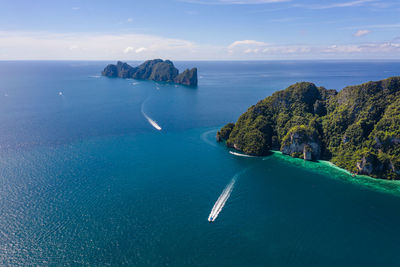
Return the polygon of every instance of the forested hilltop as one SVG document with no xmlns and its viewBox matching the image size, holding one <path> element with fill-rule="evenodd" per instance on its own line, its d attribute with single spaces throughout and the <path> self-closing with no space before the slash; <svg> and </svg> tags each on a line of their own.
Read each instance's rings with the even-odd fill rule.
<svg viewBox="0 0 400 267">
<path fill-rule="evenodd" d="M 328 90 L 308 82 L 302 82 L 294 84 L 282 91 L 278 91 L 251 107 L 243 114 L 239 118 L 235 124 L 231 123 L 224 126 L 217 134 L 217 141 L 226 141 L 227 145 L 250 155 L 262 156 L 268 154 L 269 150 L 279 150 L 291 156 L 312 160 L 324 159 L 332 162 L 338 166 L 355 173 L 368 175 L 379 178 L 392 179 L 400 179 L 400 77 L 393 77 L 381 81 L 370 82 L 355 86 L 349 86 L 338 92 L 334 90 Z"/>
</svg>

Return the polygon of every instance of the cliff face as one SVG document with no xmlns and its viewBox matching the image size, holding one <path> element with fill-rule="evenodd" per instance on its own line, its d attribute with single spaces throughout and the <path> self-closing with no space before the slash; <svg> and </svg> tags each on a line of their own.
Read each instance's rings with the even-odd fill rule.
<svg viewBox="0 0 400 267">
<path fill-rule="evenodd" d="M 188 86 L 195 84 L 196 86 L 198 82 L 197 77 L 197 68 L 193 68 L 190 70 L 188 69 L 183 72 L 180 74 L 174 79 L 175 83 L 183 84 L 186 85 L 190 85 Z"/>
<path fill-rule="evenodd" d="M 227 145 L 252 155 L 266 155 L 270 149 L 279 149 L 285 154 L 310 160 L 324 159 L 329 160 L 341 167 L 353 172 L 388 179 L 400 179 L 400 77 L 394 77 L 385 80 L 347 87 L 339 92 L 318 87 L 311 83 L 304 82 L 291 85 L 287 89 L 277 92 L 249 108 L 245 113 L 241 115 L 236 123 L 225 127 L 216 135 L 218 140 L 226 140 Z"/>
<path fill-rule="evenodd" d="M 118 61 L 116 65 L 110 64 L 106 66 L 102 73 L 103 76 L 114 77 L 127 78 L 142 79 L 158 81 L 163 82 L 172 82 L 185 85 L 192 86 L 197 86 L 197 69 L 187 70 L 180 74 L 178 70 L 171 61 L 167 60 L 164 61 L 160 59 L 156 59 L 152 60 L 149 60 L 136 67 L 133 67 L 126 63 Z"/>
<path fill-rule="evenodd" d="M 106 66 L 102 73 L 103 76 L 114 77 L 118 77 L 118 70 L 116 65 L 110 64 Z"/>
<path fill-rule="evenodd" d="M 292 128 L 282 141 L 281 149 L 282 153 L 296 157 L 301 157 L 307 160 L 319 159 L 321 152 L 320 142 L 317 133 L 311 128 L 303 125 L 301 126 L 297 126 Z"/>
</svg>

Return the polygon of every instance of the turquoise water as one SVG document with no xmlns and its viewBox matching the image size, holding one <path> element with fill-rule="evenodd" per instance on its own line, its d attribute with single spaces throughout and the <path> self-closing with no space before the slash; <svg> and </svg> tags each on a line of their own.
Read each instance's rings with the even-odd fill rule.
<svg viewBox="0 0 400 267">
<path fill-rule="evenodd" d="M 234 120 L 251 105 L 268 95 L 297 81 L 311 81 L 329 88 L 341 88 L 346 85 L 381 79 L 398 74 L 400 63 L 396 62 L 177 62 L 179 68 L 195 66 L 199 68 L 199 88 L 190 88 L 153 82 L 104 78 L 97 76 L 106 62 L 0 62 L 0 223 L 0 265 L 49 265 L 224 266 L 397 266 L 400 259 L 398 238 L 400 195 L 400 183 L 375 180 L 365 177 L 352 178 L 349 174 L 323 163 L 306 162 L 276 154 L 263 158 L 248 158 L 232 155 L 227 148 L 214 142 L 215 133 L 222 124 Z M 207 222 L 210 212 L 223 191 L 235 176 L 230 194 L 213 223 Z M 143 112 L 163 129 L 159 132 L 143 117 Z"/>
</svg>

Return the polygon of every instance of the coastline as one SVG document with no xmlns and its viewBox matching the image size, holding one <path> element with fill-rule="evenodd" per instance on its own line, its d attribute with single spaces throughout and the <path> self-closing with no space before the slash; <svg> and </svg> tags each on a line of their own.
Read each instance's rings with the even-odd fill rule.
<svg viewBox="0 0 400 267">
<path fill-rule="evenodd" d="M 267 156 L 254 156 L 246 155 L 253 158 L 259 158 L 263 160 L 267 160 L 271 158 L 276 159 L 282 162 L 288 163 L 289 165 L 309 170 L 310 171 L 327 176 L 332 179 L 340 180 L 344 182 L 360 186 L 379 192 L 387 193 L 395 196 L 400 197 L 400 180 L 388 180 L 379 178 L 375 178 L 370 176 L 364 175 L 354 175 L 349 171 L 340 167 L 329 161 L 324 160 L 312 161 L 308 161 L 303 159 L 291 157 L 291 156 L 283 154 L 280 150 L 270 150 L 271 154 Z M 226 147 L 224 140 L 224 146 L 228 149 L 229 153 L 234 155 L 236 155 L 229 150 L 233 148 Z M 245 155 L 242 151 L 239 152 Z"/>
<path fill-rule="evenodd" d="M 274 159 L 288 164 L 292 166 L 305 169 L 322 175 L 327 176 L 332 179 L 338 180 L 355 185 L 379 192 L 386 193 L 399 197 L 400 197 L 400 180 L 388 180 L 377 178 L 372 177 L 365 175 L 357 175 L 353 176 L 352 173 L 347 170 L 340 167 L 329 161 L 324 160 L 312 161 L 307 161 L 303 159 L 291 157 L 291 156 L 283 154 L 281 151 L 274 150 L 270 150 L 271 154 L 267 156 L 252 156 L 252 158 L 258 158 L 264 160 Z"/>
<path fill-rule="evenodd" d="M 353 177 L 351 173 L 344 169 L 339 167 L 333 163 L 328 161 L 323 160 L 315 161 L 306 161 L 302 159 L 296 158 L 286 155 L 279 151 L 275 151 L 271 150 L 272 155 L 263 158 L 263 160 L 268 160 L 268 158 L 273 158 L 289 164 L 296 167 L 302 168 L 327 176 L 332 179 L 340 180 L 352 184 L 362 186 L 375 191 L 386 193 L 388 193 L 395 196 L 400 197 L 400 181 L 396 180 L 388 180 L 376 178 L 364 175 L 357 175 Z"/>
</svg>

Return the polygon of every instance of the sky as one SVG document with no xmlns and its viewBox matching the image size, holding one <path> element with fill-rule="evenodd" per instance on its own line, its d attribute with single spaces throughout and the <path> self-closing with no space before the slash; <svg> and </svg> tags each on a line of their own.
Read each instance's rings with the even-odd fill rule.
<svg viewBox="0 0 400 267">
<path fill-rule="evenodd" d="M 141 60 L 155 58 L 178 60 L 236 60 L 335 59 L 400 59 L 400 0 L 149 0 L 141 1 L 133 0 L 105 1 L 95 0 L 25 0 L 11 1 L 0 0 L 0 60 Z"/>
</svg>

